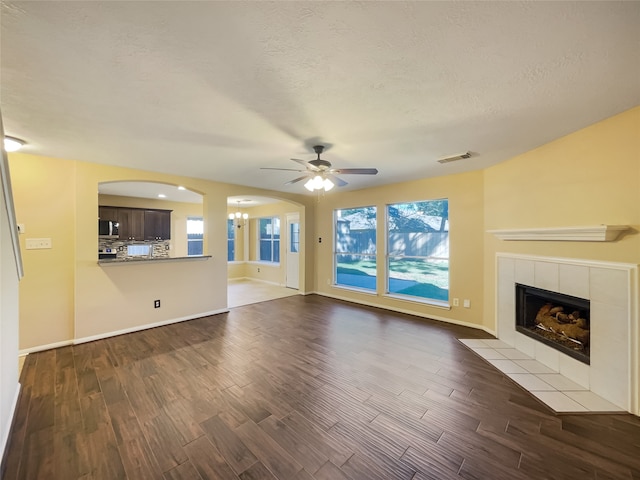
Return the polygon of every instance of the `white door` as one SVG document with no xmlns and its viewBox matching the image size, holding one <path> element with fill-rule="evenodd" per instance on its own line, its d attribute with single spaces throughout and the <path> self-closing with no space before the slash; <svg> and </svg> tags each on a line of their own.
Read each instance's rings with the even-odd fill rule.
<svg viewBox="0 0 640 480">
<path fill-rule="evenodd" d="M 299 214 L 287 214 L 287 231 L 286 264 L 286 287 L 295 289 L 299 289 L 299 259 L 300 237 L 300 231 Z"/>
</svg>

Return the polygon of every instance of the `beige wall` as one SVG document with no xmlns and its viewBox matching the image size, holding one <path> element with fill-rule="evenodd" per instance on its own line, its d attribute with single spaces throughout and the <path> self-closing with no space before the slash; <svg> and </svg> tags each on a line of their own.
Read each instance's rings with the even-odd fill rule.
<svg viewBox="0 0 640 480">
<path fill-rule="evenodd" d="M 74 188 L 76 177 L 75 162 L 48 158 L 13 154 L 10 158 L 10 162 L 17 221 L 25 226 L 25 233 L 20 235 L 20 241 L 25 274 L 20 283 L 20 347 L 57 343 L 67 341 L 73 337 L 74 300 L 76 229 L 76 200 Z M 52 248 L 44 250 L 25 250 L 25 242 L 31 238 L 51 238 Z M 94 264 L 97 258 L 97 226 L 93 226 L 96 234 L 88 241 L 92 247 Z M 91 224 L 97 224 L 97 206 L 91 218 Z M 95 202 L 97 189 L 93 188 L 93 196 Z"/>
<path fill-rule="evenodd" d="M 83 162 L 42 157 L 25 154 L 12 154 L 10 158 L 18 221 L 26 226 L 26 238 L 51 237 L 54 248 L 47 250 L 25 250 L 25 277 L 20 285 L 20 304 L 24 306 L 20 314 L 20 348 L 25 351 L 108 335 L 113 332 L 134 330 L 146 326 L 227 309 L 227 273 L 226 240 L 227 197 L 238 195 L 274 196 L 291 200 L 307 206 L 305 213 L 313 218 L 313 200 L 300 195 L 287 194 L 196 179 Z M 205 252 L 214 257 L 205 261 L 166 262 L 161 264 L 127 265 L 100 267 L 96 261 L 98 197 L 96 191 L 102 181 L 149 181 L 180 185 L 204 195 L 202 210 L 205 220 Z M 301 291 L 313 283 L 313 278 L 301 278 Z M 161 299 L 161 309 L 153 309 L 154 299 Z M 306 254 L 310 263 L 314 252 L 310 248 Z"/>
<path fill-rule="evenodd" d="M 640 227 L 640 106 L 621 114 L 576 132 L 490 168 L 485 171 L 485 230 L 536 227 L 586 226 L 604 224 L 629 225 L 634 229 L 616 242 L 560 242 L 502 241 L 489 234 L 485 234 L 484 270 L 485 296 L 484 326 L 495 330 L 495 258 L 497 251 L 556 257 L 635 263 L 640 263 L 640 238 L 637 234 Z"/>
<path fill-rule="evenodd" d="M 102 206 L 116 206 L 136 208 L 142 208 L 171 210 L 171 245 L 170 256 L 175 257 L 187 256 L 188 251 L 187 244 L 187 240 L 186 225 L 188 217 L 203 217 L 203 205 L 199 204 L 133 197 L 106 195 L 98 195 L 98 204 Z"/>
<path fill-rule="evenodd" d="M 376 306 L 403 311 L 423 316 L 478 326 L 483 324 L 482 318 L 484 297 L 483 284 L 483 173 L 481 171 L 402 183 L 344 193 L 332 192 L 320 198 L 317 206 L 315 243 L 318 254 L 316 265 L 316 289 L 320 293 Z M 441 199 L 448 198 L 450 219 L 450 298 L 456 297 L 471 300 L 471 308 L 456 307 L 444 308 L 385 296 L 384 274 L 385 230 L 385 206 L 391 203 Z M 365 206 L 377 206 L 377 223 L 378 273 L 377 292 L 373 294 L 357 292 L 329 285 L 333 278 L 333 210 Z"/>
</svg>

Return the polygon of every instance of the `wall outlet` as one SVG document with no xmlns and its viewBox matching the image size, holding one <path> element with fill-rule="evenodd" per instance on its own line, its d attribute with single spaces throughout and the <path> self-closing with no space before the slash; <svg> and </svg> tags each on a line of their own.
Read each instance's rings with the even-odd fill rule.
<svg viewBox="0 0 640 480">
<path fill-rule="evenodd" d="M 464 303 L 463 304 L 464 308 L 470 308 L 470 300 L 468 299 L 464 299 Z"/>
<path fill-rule="evenodd" d="M 26 249 L 51 249 L 52 245 L 51 238 L 27 238 L 25 244 Z"/>
<path fill-rule="evenodd" d="M 459 298 L 453 298 L 453 305 L 454 307 L 458 307 L 459 305 Z"/>
<path fill-rule="evenodd" d="M 331 284 L 331 281 L 328 277 L 326 282 L 328 286 L 329 285 Z"/>
<path fill-rule="evenodd" d="M 154 300 L 154 308 L 160 308 L 161 304 L 161 302 L 158 298 L 158 300 Z"/>
<path fill-rule="evenodd" d="M 260 267 L 258 267 L 257 270 L 258 273 L 260 273 Z"/>
<path fill-rule="evenodd" d="M 20 234 L 24 234 L 26 233 L 26 229 L 25 224 L 22 223 L 18 223 L 17 226 L 19 235 Z"/>
</svg>

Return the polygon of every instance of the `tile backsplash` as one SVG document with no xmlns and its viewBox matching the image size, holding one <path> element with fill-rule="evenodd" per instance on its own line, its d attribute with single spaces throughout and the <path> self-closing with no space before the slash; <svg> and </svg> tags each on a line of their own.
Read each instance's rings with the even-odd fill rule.
<svg viewBox="0 0 640 480">
<path fill-rule="evenodd" d="M 133 245 L 149 245 L 149 258 L 159 258 L 170 257 L 170 240 L 158 241 L 131 241 L 104 239 L 99 239 L 98 250 L 99 253 L 106 253 L 110 249 L 112 253 L 116 253 L 116 259 L 137 258 L 141 257 L 138 255 L 130 255 L 128 252 L 128 246 Z"/>
</svg>

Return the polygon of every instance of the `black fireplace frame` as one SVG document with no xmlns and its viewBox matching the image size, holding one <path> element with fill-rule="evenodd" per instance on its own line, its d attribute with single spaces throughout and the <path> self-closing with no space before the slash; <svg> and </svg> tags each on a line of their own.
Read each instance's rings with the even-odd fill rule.
<svg viewBox="0 0 640 480">
<path fill-rule="evenodd" d="M 572 349 L 536 333 L 526 325 L 524 323 L 525 317 L 531 318 L 535 318 L 536 312 L 544 303 L 551 302 L 582 311 L 586 312 L 585 317 L 590 323 L 590 300 L 550 291 L 527 285 L 515 283 L 515 325 L 516 331 L 545 344 L 579 361 L 588 365 L 590 364 L 590 342 L 583 352 Z M 528 301 L 530 297 L 537 297 L 536 303 Z"/>
</svg>

